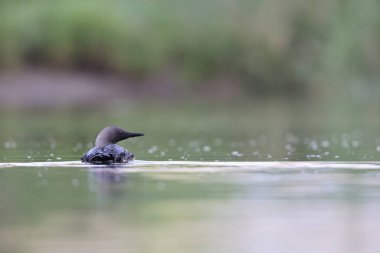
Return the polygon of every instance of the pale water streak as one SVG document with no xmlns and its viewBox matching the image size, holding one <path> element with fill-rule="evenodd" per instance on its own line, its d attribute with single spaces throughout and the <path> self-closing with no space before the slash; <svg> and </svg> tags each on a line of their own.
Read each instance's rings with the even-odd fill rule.
<svg viewBox="0 0 380 253">
<path fill-rule="evenodd" d="M 281 169 L 282 171 L 291 170 L 310 170 L 333 169 L 362 170 L 380 170 L 380 162 L 375 162 L 371 161 L 365 162 L 344 162 L 324 161 L 320 162 L 316 161 L 275 161 L 265 162 L 255 161 L 245 162 L 213 161 L 147 161 L 137 160 L 131 163 L 125 164 L 95 165 L 83 163 L 78 161 L 40 162 L 24 162 L 0 163 L 0 168 L 25 167 L 55 167 L 70 168 L 109 169 L 117 170 L 119 172 L 185 172 L 234 171 L 251 171 L 274 170 Z"/>
</svg>

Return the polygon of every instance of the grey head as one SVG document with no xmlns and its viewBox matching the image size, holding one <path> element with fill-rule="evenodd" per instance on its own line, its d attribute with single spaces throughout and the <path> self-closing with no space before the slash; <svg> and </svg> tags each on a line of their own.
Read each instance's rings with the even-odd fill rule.
<svg viewBox="0 0 380 253">
<path fill-rule="evenodd" d="M 101 130 L 100 132 L 97 136 L 95 143 L 96 148 L 97 147 L 104 147 L 110 144 L 114 144 L 120 141 L 133 137 L 143 136 L 144 134 L 140 133 L 136 133 L 128 132 L 125 130 L 116 126 L 108 126 Z"/>
</svg>

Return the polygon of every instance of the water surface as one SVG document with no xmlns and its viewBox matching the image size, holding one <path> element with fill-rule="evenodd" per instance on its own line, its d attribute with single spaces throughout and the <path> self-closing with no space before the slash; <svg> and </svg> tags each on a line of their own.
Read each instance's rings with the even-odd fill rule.
<svg viewBox="0 0 380 253">
<path fill-rule="evenodd" d="M 380 248 L 376 231 L 380 224 L 380 164 L 375 162 L 229 162 L 137 161 L 133 164 L 114 167 L 85 165 L 76 161 L 66 162 L 0 163 L 1 212 L 0 247 L 5 252 L 139 252 L 321 252 L 378 252 Z"/>
<path fill-rule="evenodd" d="M 0 252 L 117 252 L 174 252 L 300 252 L 380 252 L 377 231 L 380 226 L 380 146 L 380 119 L 374 114 L 357 113 L 357 107 L 340 110 L 329 107 L 308 108 L 303 104 L 287 105 L 272 103 L 267 108 L 248 104 L 233 106 L 202 105 L 180 106 L 176 105 L 156 106 L 143 103 L 139 106 L 128 104 L 95 110 L 15 111 L 0 111 L 1 121 L 0 130 Z M 79 162 L 80 156 L 92 146 L 96 135 L 101 128 L 112 123 L 132 131 L 145 132 L 145 137 L 120 142 L 139 159 L 134 163 L 121 166 L 91 166 Z"/>
</svg>

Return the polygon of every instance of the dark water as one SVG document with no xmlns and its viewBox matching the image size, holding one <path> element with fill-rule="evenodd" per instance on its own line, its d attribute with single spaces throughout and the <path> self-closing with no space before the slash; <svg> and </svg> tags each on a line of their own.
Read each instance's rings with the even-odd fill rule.
<svg viewBox="0 0 380 253">
<path fill-rule="evenodd" d="M 380 252 L 377 231 L 380 226 L 380 165 L 376 162 L 380 154 L 380 128 L 373 118 L 363 114 L 355 114 L 355 110 L 340 111 L 318 110 L 311 113 L 298 106 L 273 106 L 265 110 L 244 106 L 238 108 L 191 106 L 180 108 L 169 105 L 163 107 L 122 105 L 122 109 L 109 108 L 104 111 L 91 112 L 78 110 L 1 112 L 3 121 L 0 127 L 0 252 L 213 252 Z M 78 162 L 81 155 L 91 146 L 98 131 L 104 126 L 110 124 L 119 125 L 134 131 L 144 132 L 147 136 L 120 143 L 136 154 L 138 160 L 133 164 L 115 168 L 85 166 Z"/>
</svg>

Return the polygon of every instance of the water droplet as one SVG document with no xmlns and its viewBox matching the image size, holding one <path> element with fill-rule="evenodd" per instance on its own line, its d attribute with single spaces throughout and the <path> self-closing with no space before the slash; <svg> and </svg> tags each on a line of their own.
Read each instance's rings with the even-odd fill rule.
<svg viewBox="0 0 380 253">
<path fill-rule="evenodd" d="M 56 142 L 52 142 L 51 144 L 50 142 L 50 149 L 54 150 L 56 147 Z"/>
<path fill-rule="evenodd" d="M 244 155 L 238 151 L 232 151 L 231 154 L 233 156 L 240 157 Z"/>
<path fill-rule="evenodd" d="M 349 144 L 347 140 L 345 139 L 343 139 L 341 143 L 342 147 L 348 149 L 349 148 Z"/>
<path fill-rule="evenodd" d="M 313 141 L 310 141 L 310 148 L 313 150 L 318 150 L 318 145 L 316 141 L 315 140 L 311 140 Z"/>
<path fill-rule="evenodd" d="M 9 140 L 4 143 L 4 148 L 9 149 L 15 149 L 17 146 L 16 142 L 12 140 Z"/>
<path fill-rule="evenodd" d="M 157 146 L 153 146 L 148 149 L 148 153 L 151 154 L 155 153 L 158 149 Z"/>
<path fill-rule="evenodd" d="M 292 133 L 288 133 L 287 135 L 286 133 L 286 141 L 293 144 L 297 144 L 299 142 L 299 138 L 293 134 Z"/>
<path fill-rule="evenodd" d="M 78 179 L 77 178 L 73 178 L 71 181 L 71 184 L 75 187 L 79 186 L 80 183 Z"/>
<path fill-rule="evenodd" d="M 285 149 L 289 151 L 292 150 L 292 145 L 290 144 L 286 144 L 285 147 Z"/>
<path fill-rule="evenodd" d="M 211 148 L 208 146 L 203 146 L 203 151 L 206 152 L 210 152 Z"/>
<path fill-rule="evenodd" d="M 311 154 L 306 156 L 308 158 L 321 158 L 321 156 L 317 154 Z"/>
<path fill-rule="evenodd" d="M 328 148 L 330 146 L 330 142 L 326 140 L 324 140 L 321 142 L 321 146 L 324 148 Z"/>
<path fill-rule="evenodd" d="M 351 143 L 352 146 L 354 147 L 358 147 L 360 143 L 359 142 L 358 140 L 353 140 Z"/>
</svg>

